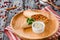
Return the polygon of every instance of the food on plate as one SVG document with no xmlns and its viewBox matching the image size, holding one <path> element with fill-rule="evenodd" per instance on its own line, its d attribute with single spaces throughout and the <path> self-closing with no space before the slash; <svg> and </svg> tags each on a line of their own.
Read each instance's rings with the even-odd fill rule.
<svg viewBox="0 0 60 40">
<path fill-rule="evenodd" d="M 29 22 L 28 23 L 26 18 L 22 24 L 21 23 L 21 28 L 27 28 L 32 26 L 28 24 L 30 23 Z M 29 19 L 27 20 L 29 21 Z"/>
<path fill-rule="evenodd" d="M 28 25 L 32 24 L 34 21 L 34 19 L 32 18 L 27 18 L 27 21 Z"/>
<path fill-rule="evenodd" d="M 25 17 L 31 18 L 32 15 L 39 14 L 37 11 L 32 10 L 28 9 L 30 10 L 25 10 L 23 14 Z"/>
<path fill-rule="evenodd" d="M 43 22 L 39 21 L 35 21 L 34 23 L 33 21 L 32 27 L 32 31 L 35 33 L 39 33 L 37 34 L 44 32 L 45 28 L 45 24 Z"/>
<path fill-rule="evenodd" d="M 39 20 L 45 22 L 43 23 L 47 23 L 48 22 L 50 18 L 48 17 L 50 17 L 49 12 L 48 12 L 44 10 L 27 10 L 25 11 L 24 11 L 23 15 L 28 18 L 32 18 L 36 21 L 37 20 L 38 21 Z"/>
<path fill-rule="evenodd" d="M 43 21 L 44 23 L 48 23 L 49 19 L 46 17 L 42 15 L 38 14 L 37 15 L 33 15 L 32 18 L 38 21 Z"/>
<path fill-rule="evenodd" d="M 22 25 L 21 23 L 21 28 L 27 28 L 31 27 L 31 25 L 34 21 L 34 19 L 30 18 L 26 18 L 26 21 L 25 19 Z"/>
<path fill-rule="evenodd" d="M 32 22 L 39 21 L 40 21 L 44 23 L 48 23 L 49 21 L 49 13 L 48 15 L 49 12 L 42 10 L 32 10 L 28 9 L 30 10 L 25 10 L 23 13 L 23 14 L 26 18 L 26 19 L 21 26 L 22 28 L 26 28 L 31 27 L 31 25 L 34 23 Z"/>
<path fill-rule="evenodd" d="M 49 20 L 49 12 L 48 12 L 44 10 L 32 10 L 28 9 L 30 10 L 25 10 L 23 14 L 25 17 L 30 18 L 31 18 L 32 15 L 35 15 L 40 14 L 48 18 Z"/>
</svg>

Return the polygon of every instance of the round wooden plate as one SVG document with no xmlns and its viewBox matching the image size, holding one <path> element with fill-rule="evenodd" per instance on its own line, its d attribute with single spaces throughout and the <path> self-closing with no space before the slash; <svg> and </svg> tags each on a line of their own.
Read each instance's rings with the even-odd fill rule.
<svg viewBox="0 0 60 40">
<path fill-rule="evenodd" d="M 37 34 L 33 32 L 31 28 L 23 29 L 19 26 L 21 26 L 22 23 L 23 25 L 23 23 L 26 19 L 24 15 L 23 16 L 23 11 L 19 13 L 14 16 L 11 20 L 10 26 L 12 27 L 13 32 L 17 34 L 18 36 L 29 39 L 41 39 L 46 38 L 53 35 L 58 29 L 59 25 L 58 19 L 53 15 L 55 14 L 51 14 L 51 19 L 50 17 L 51 21 L 47 24 L 46 23 L 45 31 L 43 33 Z"/>
</svg>

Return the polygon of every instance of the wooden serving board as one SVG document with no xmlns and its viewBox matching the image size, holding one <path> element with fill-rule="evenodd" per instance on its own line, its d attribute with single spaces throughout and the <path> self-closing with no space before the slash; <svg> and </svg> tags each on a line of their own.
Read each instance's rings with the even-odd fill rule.
<svg viewBox="0 0 60 40">
<path fill-rule="evenodd" d="M 52 14 L 50 14 L 50 17 L 51 21 L 50 19 L 49 23 L 46 24 L 45 31 L 43 33 L 39 34 L 34 33 L 31 28 L 29 28 L 25 29 L 21 28 L 21 24 L 23 24 L 23 23 L 26 19 L 24 15 L 23 16 L 23 11 L 19 13 L 14 16 L 11 20 L 10 26 L 11 26 L 14 33 L 21 37 L 28 39 L 41 39 L 46 38 L 53 35 L 58 29 L 59 25 L 58 19 Z"/>
</svg>

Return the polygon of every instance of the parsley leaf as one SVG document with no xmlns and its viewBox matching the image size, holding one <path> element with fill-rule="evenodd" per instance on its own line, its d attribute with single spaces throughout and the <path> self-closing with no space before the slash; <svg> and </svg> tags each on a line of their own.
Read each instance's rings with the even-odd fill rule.
<svg viewBox="0 0 60 40">
<path fill-rule="evenodd" d="M 34 21 L 34 19 L 32 18 L 27 18 L 27 21 L 28 25 L 32 24 Z"/>
</svg>

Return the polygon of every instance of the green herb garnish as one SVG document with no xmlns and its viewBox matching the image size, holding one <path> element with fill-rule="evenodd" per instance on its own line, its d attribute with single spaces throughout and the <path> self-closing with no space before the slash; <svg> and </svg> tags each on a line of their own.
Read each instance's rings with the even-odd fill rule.
<svg viewBox="0 0 60 40">
<path fill-rule="evenodd" d="M 32 18 L 27 18 L 27 22 L 29 25 L 33 23 L 34 21 L 34 19 Z"/>
</svg>

